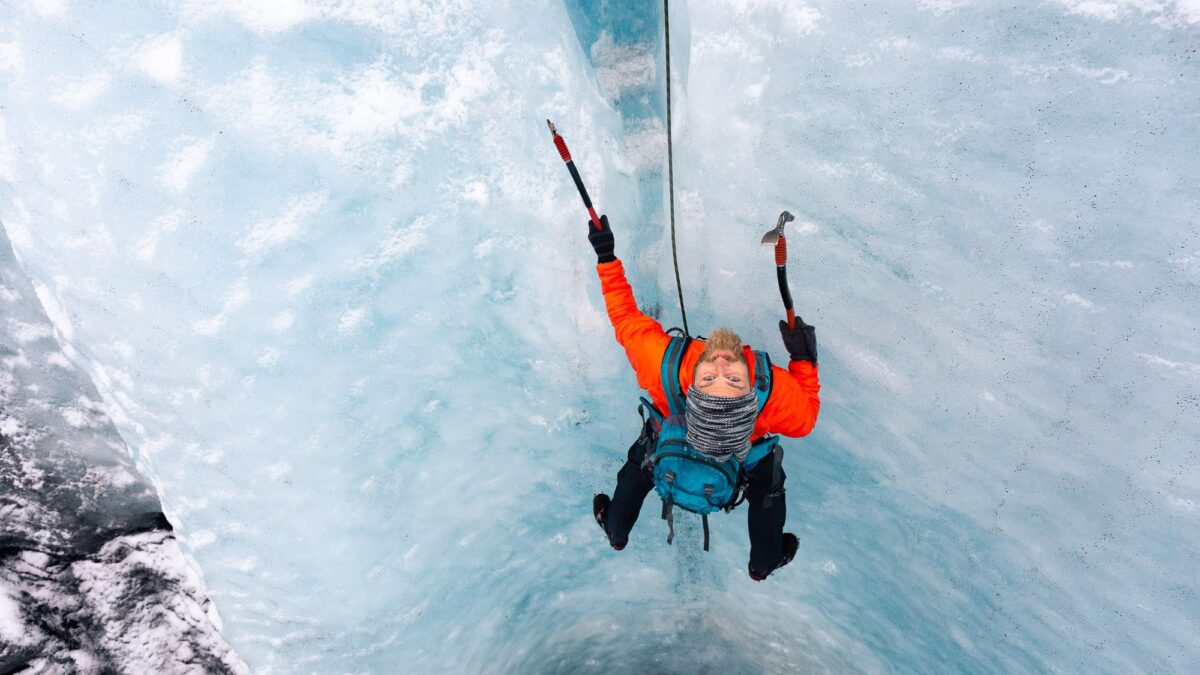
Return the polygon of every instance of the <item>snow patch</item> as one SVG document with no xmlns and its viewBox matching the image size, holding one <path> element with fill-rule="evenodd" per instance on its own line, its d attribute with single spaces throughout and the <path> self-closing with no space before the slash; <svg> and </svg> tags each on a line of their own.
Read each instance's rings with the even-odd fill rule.
<svg viewBox="0 0 1200 675">
<path fill-rule="evenodd" d="M 8 320 L 8 332 L 18 343 L 25 344 L 52 337 L 53 333 L 53 329 L 48 324 L 33 324 L 14 319 Z"/>
<path fill-rule="evenodd" d="M 976 0 L 919 0 L 919 4 L 924 8 L 932 11 L 938 14 L 945 14 L 953 11 L 970 4 Z"/>
<path fill-rule="evenodd" d="M 404 161 L 397 161 L 392 173 L 389 183 L 389 187 L 396 188 L 402 187 L 408 183 L 412 176 L 413 172 L 412 166 L 408 163 Z"/>
<path fill-rule="evenodd" d="M 182 69 L 182 41 L 178 35 L 166 34 L 154 38 L 143 45 L 135 59 L 136 66 L 154 80 L 165 83 L 174 83 L 179 80 Z"/>
<path fill-rule="evenodd" d="M 86 105 L 94 101 L 102 95 L 110 88 L 111 78 L 107 73 L 99 73 L 87 79 L 74 82 L 65 86 L 52 100 L 72 110 L 80 110 Z"/>
<path fill-rule="evenodd" d="M 266 367 L 271 367 L 277 364 L 281 357 L 281 350 L 275 347 L 267 347 L 256 355 L 256 362 L 260 365 Z"/>
<path fill-rule="evenodd" d="M 258 223 L 251 227 L 249 232 L 238 242 L 238 246 L 251 257 L 258 258 L 269 250 L 296 239 L 302 234 L 305 219 L 322 208 L 329 199 L 329 193 L 324 191 L 306 194 L 292 199 L 283 213 L 276 217 Z"/>
<path fill-rule="evenodd" d="M 278 480 L 291 472 L 293 468 L 291 464 L 286 462 L 279 462 L 266 467 L 266 474 L 273 480 Z"/>
<path fill-rule="evenodd" d="M 746 86 L 744 90 L 746 97 L 756 102 L 760 100 L 770 80 L 770 75 L 764 75 L 761 80 Z"/>
<path fill-rule="evenodd" d="M 417 249 L 426 242 L 429 225 L 428 220 L 423 217 L 417 219 L 407 227 L 393 229 L 380 246 L 376 253 L 359 261 L 356 266 L 360 269 L 365 269 L 379 270 L 393 261 L 406 255 Z"/>
<path fill-rule="evenodd" d="M 19 604 L 10 596 L 5 584 L 0 584 L 0 638 L 6 642 L 15 645 L 21 645 L 29 643 Z"/>
<path fill-rule="evenodd" d="M 21 367 L 28 368 L 32 365 L 27 356 L 23 350 L 18 350 L 16 355 L 5 357 L 0 361 L 7 369 L 11 370 L 17 367 Z"/>
<path fill-rule="evenodd" d="M 487 184 L 481 181 L 471 181 L 460 194 L 460 199 L 480 205 L 485 207 L 489 202 L 489 193 Z"/>
<path fill-rule="evenodd" d="M 0 434 L 8 438 L 18 438 L 24 434 L 25 428 L 22 422 L 16 417 L 6 416 L 0 419 Z"/>
<path fill-rule="evenodd" d="M 1154 23 L 1165 28 L 1187 25 L 1194 25 L 1200 23 L 1200 3 L 1195 0 L 1058 0 L 1068 13 L 1104 21 L 1117 21 L 1136 15 L 1148 18 Z"/>
<path fill-rule="evenodd" d="M 849 366 L 863 377 L 877 381 L 892 390 L 901 392 L 908 391 L 909 387 L 905 379 L 899 374 L 893 371 L 885 359 L 881 356 L 862 348 L 849 347 L 846 351 L 846 360 Z"/>
<path fill-rule="evenodd" d="M 907 37 L 895 36 L 878 40 L 873 44 L 870 50 L 852 54 L 845 59 L 845 64 L 852 68 L 864 68 L 880 62 L 892 55 L 907 51 L 916 47 L 916 43 Z"/>
<path fill-rule="evenodd" d="M 290 310 L 286 310 L 273 317 L 270 323 L 270 328 L 273 332 L 282 333 L 287 331 L 292 328 L 295 323 L 296 317 L 294 312 Z"/>
<path fill-rule="evenodd" d="M 224 327 L 233 311 L 247 303 L 252 298 L 245 280 L 240 280 L 232 286 L 225 294 L 221 311 L 210 317 L 194 321 L 192 325 L 194 331 L 202 335 L 214 335 Z"/>
<path fill-rule="evenodd" d="M 338 332 L 344 335 L 352 335 L 358 333 L 361 329 L 370 324 L 370 320 L 367 309 L 359 307 L 347 310 L 340 315 L 337 328 Z"/>
<path fill-rule="evenodd" d="M 722 0 L 722 4 L 732 9 L 738 14 L 743 15 L 760 14 L 769 12 L 773 14 L 773 20 L 768 20 L 775 26 L 798 33 L 806 33 L 815 30 L 822 16 L 819 10 L 810 6 L 801 0 Z M 740 18 L 744 21 L 749 19 L 748 15 Z"/>
<path fill-rule="evenodd" d="M 647 124 L 638 129 L 627 131 L 624 141 L 624 148 L 623 161 L 616 168 L 627 175 L 631 175 L 640 169 L 657 167 L 662 165 L 666 158 L 667 142 L 665 129 L 656 117 Z"/>
<path fill-rule="evenodd" d="M 1200 363 L 1180 362 L 1170 360 L 1156 355 L 1138 352 L 1136 356 L 1147 364 L 1166 368 L 1184 375 L 1200 379 Z"/>
<path fill-rule="evenodd" d="M 67 13 L 67 0 L 32 0 L 30 3 L 37 14 L 44 17 L 64 17 Z"/>
<path fill-rule="evenodd" d="M 0 44 L 0 71 L 6 71 L 18 76 L 22 75 L 25 70 L 25 63 L 23 50 L 19 42 L 5 42 Z"/>
<path fill-rule="evenodd" d="M 1091 309 L 1094 307 L 1094 303 L 1073 292 L 1069 292 L 1061 295 L 1061 298 L 1067 303 L 1076 305 L 1085 309 Z"/>
<path fill-rule="evenodd" d="M 308 274 L 287 282 L 284 289 L 290 298 L 294 298 L 312 286 L 315 279 L 314 274 Z"/>
<path fill-rule="evenodd" d="M 192 0 L 184 6 L 184 12 L 189 18 L 202 19 L 219 17 L 230 19 L 257 33 L 268 34 L 284 32 L 317 16 L 317 11 L 304 0 L 272 0 L 272 2 L 257 2 L 250 0 Z"/>
<path fill-rule="evenodd" d="M 165 234 L 175 231 L 186 215 L 182 209 L 174 209 L 155 220 L 135 246 L 135 255 L 146 263 L 154 259 L 161 239 Z M 189 175 L 186 181 L 190 181 Z"/>
<path fill-rule="evenodd" d="M 334 151 L 340 153 L 352 153 L 361 142 L 388 136 L 406 127 L 409 121 L 427 111 L 422 93 L 431 76 L 428 72 L 407 76 L 395 73 L 388 63 L 380 61 L 343 78 L 340 90 L 329 97 L 325 104 L 325 116 L 328 121 L 327 142 Z"/>
<path fill-rule="evenodd" d="M 1131 79 L 1130 73 L 1123 69 L 1116 69 L 1108 67 L 1097 69 L 1089 68 L 1076 65 L 1072 65 L 1071 69 L 1075 72 L 1086 77 L 1100 81 L 1102 84 L 1109 85 L 1126 80 Z"/>
<path fill-rule="evenodd" d="M 946 47 L 938 50 L 937 55 L 941 59 L 970 63 L 980 63 L 984 62 L 984 58 L 972 49 L 961 47 Z"/>
<path fill-rule="evenodd" d="M 497 243 L 497 238 L 488 238 L 476 244 L 473 248 L 473 254 L 476 259 L 482 259 L 491 254 Z"/>
<path fill-rule="evenodd" d="M 159 167 L 161 182 L 174 192 L 181 193 L 185 191 L 196 174 L 204 165 L 214 144 L 214 138 L 209 138 L 190 144 L 165 163 Z"/>
<path fill-rule="evenodd" d="M 1197 512 L 1200 508 L 1194 500 L 1172 496 L 1168 499 L 1168 503 L 1174 508 L 1188 512 L 1193 513 Z"/>
<path fill-rule="evenodd" d="M 15 148 L 8 137 L 7 128 L 4 120 L 0 117 L 0 180 L 12 182 L 15 178 L 16 174 L 16 159 L 17 153 Z M 14 242 L 18 238 L 13 235 Z M 11 221 L 9 225 L 11 229 Z"/>
<path fill-rule="evenodd" d="M 609 31 L 602 31 L 597 40 L 589 49 L 595 66 L 594 72 L 601 89 L 610 99 L 617 99 L 633 91 L 647 88 L 654 84 L 657 74 L 657 65 L 655 55 L 648 46 L 641 44 L 616 45 Z"/>
<path fill-rule="evenodd" d="M 85 428 L 100 429 L 107 425 L 108 417 L 104 406 L 101 402 L 92 400 L 87 395 L 79 395 L 74 405 L 65 406 L 61 409 L 60 413 L 63 418 L 71 427 L 79 429 Z"/>
</svg>

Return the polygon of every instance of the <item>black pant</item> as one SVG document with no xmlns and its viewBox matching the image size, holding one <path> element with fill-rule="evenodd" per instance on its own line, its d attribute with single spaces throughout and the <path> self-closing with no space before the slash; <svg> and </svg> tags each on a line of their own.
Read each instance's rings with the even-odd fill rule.
<svg viewBox="0 0 1200 675">
<path fill-rule="evenodd" d="M 746 474 L 748 485 L 745 492 L 748 505 L 748 527 L 751 544 L 750 567 L 756 571 L 769 572 L 780 562 L 783 554 L 782 536 L 786 513 L 784 494 L 785 473 L 782 468 L 782 448 L 778 446 Z M 646 496 L 654 487 L 651 472 L 641 466 L 647 452 L 653 452 L 657 437 L 645 426 L 640 437 L 629 449 L 627 460 L 618 473 L 617 482 L 607 517 L 608 534 L 615 545 L 622 546 L 627 543 L 630 531 L 636 522 Z"/>
</svg>

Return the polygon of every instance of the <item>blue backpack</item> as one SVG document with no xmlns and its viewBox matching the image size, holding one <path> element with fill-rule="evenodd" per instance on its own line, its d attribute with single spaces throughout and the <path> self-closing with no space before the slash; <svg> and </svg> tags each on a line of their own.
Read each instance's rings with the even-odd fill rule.
<svg viewBox="0 0 1200 675">
<path fill-rule="evenodd" d="M 709 550 L 708 514 L 720 510 L 730 511 L 744 500 L 745 477 L 743 471 L 752 469 L 775 448 L 779 441 L 779 436 L 769 435 L 753 443 L 744 463 L 734 456 L 722 462 L 699 452 L 687 442 L 685 397 L 681 389 L 679 374 L 682 361 L 691 340 L 685 336 L 672 337 L 663 357 L 661 379 L 668 403 L 668 415 L 664 416 L 645 396 L 640 399 L 639 412 L 650 426 L 658 432 L 658 440 L 653 452 L 647 452 L 642 468 L 651 468 L 656 491 L 663 500 L 662 518 L 667 521 L 669 528 L 667 543 L 672 544 L 674 535 L 673 520 L 673 507 L 678 506 L 702 516 L 704 536 L 704 551 Z M 760 414 L 771 392 L 772 378 L 770 359 L 765 352 L 755 351 L 755 389 Z"/>
</svg>

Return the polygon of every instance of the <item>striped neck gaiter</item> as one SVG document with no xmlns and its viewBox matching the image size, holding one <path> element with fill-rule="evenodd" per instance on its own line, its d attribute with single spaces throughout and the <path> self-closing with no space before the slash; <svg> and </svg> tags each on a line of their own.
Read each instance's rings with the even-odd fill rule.
<svg viewBox="0 0 1200 675">
<path fill-rule="evenodd" d="M 687 440 L 697 451 L 720 461 L 725 461 L 731 456 L 736 456 L 741 461 L 747 456 L 750 446 L 750 438 L 757 415 L 757 397 L 754 391 L 735 398 L 713 396 L 700 391 L 693 386 L 688 389 L 686 398 Z"/>
</svg>

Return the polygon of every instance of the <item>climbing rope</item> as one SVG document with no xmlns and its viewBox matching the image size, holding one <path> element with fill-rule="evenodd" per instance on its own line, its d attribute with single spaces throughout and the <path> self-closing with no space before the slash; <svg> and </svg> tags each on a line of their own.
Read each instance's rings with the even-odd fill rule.
<svg viewBox="0 0 1200 675">
<path fill-rule="evenodd" d="M 675 199 L 673 181 L 672 109 L 671 102 L 671 58 L 669 37 L 670 33 L 669 24 L 669 0 L 664 0 L 664 26 L 666 61 L 666 96 L 669 188 L 671 240 L 673 262 L 683 326 L 685 334 L 691 335 L 688 327 L 680 277 L 676 243 L 675 212 Z"/>
</svg>

